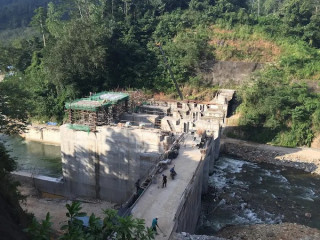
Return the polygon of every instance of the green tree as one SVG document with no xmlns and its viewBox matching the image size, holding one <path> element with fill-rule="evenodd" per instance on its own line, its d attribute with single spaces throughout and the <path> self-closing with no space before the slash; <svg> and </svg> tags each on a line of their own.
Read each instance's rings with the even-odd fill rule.
<svg viewBox="0 0 320 240">
<path fill-rule="evenodd" d="M 18 133 L 24 126 L 28 118 L 27 111 L 29 107 L 25 101 L 29 96 L 25 89 L 23 89 L 19 83 L 21 80 L 21 75 L 17 74 L 9 78 L 12 81 L 6 80 L 0 83 L 0 132 L 8 134 Z"/>
<path fill-rule="evenodd" d="M 46 18 L 46 12 L 44 8 L 42 7 L 40 7 L 34 11 L 35 14 L 32 19 L 30 23 L 33 26 L 38 28 L 42 36 L 43 44 L 44 48 L 46 45 L 46 38 L 45 34 L 47 33 L 46 24 L 45 26 Z"/>
<path fill-rule="evenodd" d="M 16 169 L 16 163 L 2 143 L 0 143 L 0 203 L 2 207 L 0 214 L 0 216 L 2 227 L 5 231 L 2 230 L 1 235 L 4 239 L 26 239 L 20 228 L 26 224 L 28 220 L 28 216 L 23 211 L 19 204 L 19 200 L 23 199 L 22 195 L 18 192 L 17 187 L 20 184 L 13 179 L 10 173 Z M 20 95 L 22 93 L 21 89 L 17 88 L 5 81 L 0 83 L 0 133 L 15 133 L 21 130 L 24 120 L 26 119 L 25 106 Z"/>
<path fill-rule="evenodd" d="M 305 28 L 303 39 L 308 42 L 311 46 L 316 46 L 314 47 L 320 48 L 320 31 L 318 26 L 320 25 L 320 12 L 315 14 L 311 17 L 310 22 Z"/>
<path fill-rule="evenodd" d="M 63 240 L 80 240 L 84 239 L 89 240 L 101 240 L 105 239 L 126 240 L 149 240 L 154 239 L 154 233 L 151 228 L 146 228 L 145 225 L 144 220 L 140 219 L 135 219 L 131 216 L 125 217 L 120 217 L 115 210 L 108 209 L 104 210 L 105 218 L 101 219 L 97 217 L 93 214 L 89 217 L 88 226 L 83 226 L 83 222 L 78 218 L 86 216 L 87 213 L 81 212 L 82 208 L 80 202 L 72 202 L 72 204 L 67 204 L 66 207 L 68 211 L 66 215 L 68 218 L 67 223 L 61 227 L 64 232 L 60 239 Z M 33 239 L 44 239 L 46 235 L 48 240 L 48 233 L 50 233 L 50 227 L 49 214 L 48 212 L 46 220 L 41 223 L 34 222 L 27 230 L 28 232 L 32 232 Z"/>
<path fill-rule="evenodd" d="M 243 87 L 242 93 L 241 116 L 240 123 L 247 137 L 252 140 L 263 142 L 271 142 L 278 145 L 292 147 L 305 145 L 310 146 L 315 132 L 312 129 L 312 116 L 316 116 L 317 103 L 319 100 L 319 96 L 310 92 L 306 86 L 302 84 L 289 84 L 284 81 L 285 76 L 285 72 L 275 68 L 272 68 L 257 77 L 256 81 L 249 87 Z"/>
<path fill-rule="evenodd" d="M 287 27 L 284 29 L 286 30 L 288 34 L 296 34 L 300 36 L 303 34 L 303 27 L 309 24 L 311 16 L 312 16 L 312 6 L 310 2 L 310 0 L 302 0 L 304 1 L 296 0 L 285 0 L 280 10 L 280 12 L 282 20 Z"/>
<path fill-rule="evenodd" d="M 50 214 L 48 213 L 47 212 L 46 219 L 41 221 L 41 223 L 38 222 L 35 217 L 33 217 L 31 225 L 26 229 L 25 230 L 33 240 L 46 240 L 50 239 L 51 232 L 51 228 L 52 224 L 50 221 Z"/>
</svg>

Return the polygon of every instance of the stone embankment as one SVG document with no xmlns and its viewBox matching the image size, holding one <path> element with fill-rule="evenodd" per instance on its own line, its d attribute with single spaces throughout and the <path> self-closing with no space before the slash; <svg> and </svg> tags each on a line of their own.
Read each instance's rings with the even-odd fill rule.
<svg viewBox="0 0 320 240">
<path fill-rule="evenodd" d="M 173 235 L 173 240 L 316 240 L 320 239 L 320 230 L 312 228 L 294 223 L 283 223 L 281 224 L 260 224 L 252 225 L 230 226 L 223 229 L 217 233 L 217 236 L 193 235 L 184 232 L 178 233 L 174 236 Z"/>
<path fill-rule="evenodd" d="M 233 226 L 225 228 L 217 234 L 219 237 L 223 237 L 223 239 L 234 240 L 295 240 L 320 240 L 320 230 L 293 223 L 284 223 L 282 224 L 275 224 L 271 225 L 265 224 L 250 225 L 242 226 Z"/>
<path fill-rule="evenodd" d="M 292 167 L 306 171 L 311 173 L 320 174 L 320 149 L 308 148 L 291 148 L 277 147 L 263 144 L 259 144 L 233 139 L 227 138 L 221 139 L 221 146 L 220 153 L 230 155 L 239 158 L 254 162 L 263 162 L 288 167 Z"/>
</svg>

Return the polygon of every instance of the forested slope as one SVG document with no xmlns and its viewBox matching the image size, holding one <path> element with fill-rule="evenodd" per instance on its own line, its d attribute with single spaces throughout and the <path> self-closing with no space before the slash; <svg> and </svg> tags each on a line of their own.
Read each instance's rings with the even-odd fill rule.
<svg viewBox="0 0 320 240">
<path fill-rule="evenodd" d="M 51 1 L 47 0 L 0 0 L 0 30 L 11 29 L 19 28 L 28 26 L 31 19 L 34 14 L 34 10 L 41 6 L 45 6 Z"/>
<path fill-rule="evenodd" d="M 65 101 L 85 96 L 90 92 L 123 88 L 142 88 L 147 91 L 177 95 L 156 43 L 161 43 L 175 77 L 180 85 L 191 99 L 196 98 L 192 94 L 197 89 L 206 91 L 218 88 L 222 86 L 205 85 L 203 79 L 203 66 L 210 61 L 220 60 L 266 62 L 264 69 L 258 72 L 241 87 L 236 86 L 241 104 L 239 109 L 241 134 L 243 138 L 286 146 L 309 145 L 320 129 L 320 117 L 319 94 L 312 91 L 306 83 L 318 84 L 320 73 L 320 31 L 318 27 L 320 22 L 319 2 L 311 0 L 255 0 L 251 1 L 229 0 L 143 0 L 139 1 L 119 0 L 68 0 L 57 4 L 49 3 L 46 7 L 37 9 L 31 23 L 39 37 L 20 40 L 9 46 L 0 45 L 0 69 L 5 72 L 13 71 L 6 66 L 14 66 L 14 74 L 6 79 L 0 86 L 5 89 L 13 89 L 24 98 L 31 119 L 63 121 Z"/>
</svg>

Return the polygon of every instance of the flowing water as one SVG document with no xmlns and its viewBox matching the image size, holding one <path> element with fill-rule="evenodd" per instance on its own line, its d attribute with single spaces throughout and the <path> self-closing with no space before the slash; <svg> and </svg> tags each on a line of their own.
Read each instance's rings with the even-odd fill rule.
<svg viewBox="0 0 320 240">
<path fill-rule="evenodd" d="M 320 229 L 320 177 L 309 174 L 299 170 L 268 164 L 261 164 L 253 163 L 228 157 L 221 157 L 216 163 L 214 172 L 209 181 L 209 193 L 203 196 L 202 207 L 202 211 L 197 233 L 210 235 L 215 233 L 225 226 L 269 223 L 294 222 L 316 228 Z"/>
<path fill-rule="evenodd" d="M 54 177 L 58 177 L 62 176 L 62 167 L 60 146 L 52 145 L 36 142 L 25 140 L 17 136 L 8 136 L 1 134 L 0 137 L 0 142 L 4 143 L 11 157 L 15 159 L 17 163 L 17 171 L 21 171 L 32 172 L 30 173 Z"/>
</svg>

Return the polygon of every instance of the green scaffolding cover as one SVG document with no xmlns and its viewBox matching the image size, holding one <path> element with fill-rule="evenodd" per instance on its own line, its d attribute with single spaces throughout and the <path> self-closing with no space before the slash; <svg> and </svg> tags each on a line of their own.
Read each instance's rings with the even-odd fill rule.
<svg viewBox="0 0 320 240">
<path fill-rule="evenodd" d="M 91 131 L 89 126 L 76 124 L 68 124 L 68 128 L 73 130 L 80 131 L 90 132 Z"/>
<path fill-rule="evenodd" d="M 88 98 L 84 98 L 78 99 L 72 102 L 68 102 L 64 105 L 66 109 L 78 110 L 93 111 L 97 111 L 102 107 L 107 107 L 111 105 L 117 104 L 117 103 L 127 99 L 129 99 L 129 95 L 125 93 L 117 92 L 103 92 L 96 94 Z"/>
</svg>

